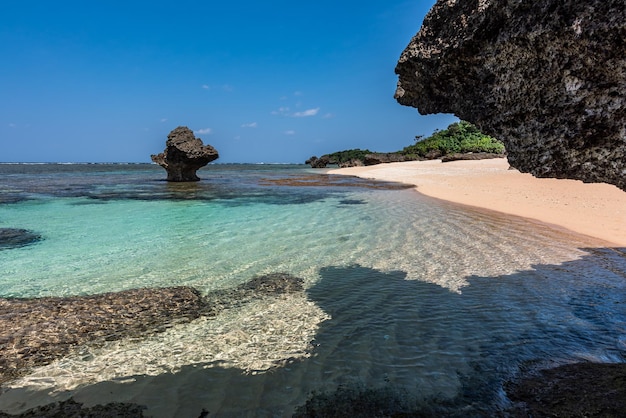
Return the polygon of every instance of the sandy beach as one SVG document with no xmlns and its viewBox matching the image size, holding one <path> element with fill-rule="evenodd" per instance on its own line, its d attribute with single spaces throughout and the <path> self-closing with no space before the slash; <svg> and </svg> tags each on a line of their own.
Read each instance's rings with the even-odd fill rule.
<svg viewBox="0 0 626 418">
<path fill-rule="evenodd" d="M 606 241 L 614 247 L 626 247 L 626 193 L 614 186 L 606 184 L 587 184 L 574 180 L 537 178 L 510 168 L 507 160 L 503 158 L 472 161 L 457 161 L 443 163 L 439 160 L 393 163 L 372 166 L 344 168 L 331 170 L 331 174 L 353 175 L 359 177 L 413 184 L 420 193 L 436 198 L 524 217 L 555 225 L 582 234 Z"/>
</svg>

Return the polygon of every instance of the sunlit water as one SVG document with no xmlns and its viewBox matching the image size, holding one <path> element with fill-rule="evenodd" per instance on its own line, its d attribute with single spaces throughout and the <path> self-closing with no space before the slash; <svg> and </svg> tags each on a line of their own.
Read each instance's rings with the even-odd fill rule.
<svg viewBox="0 0 626 418">
<path fill-rule="evenodd" d="M 527 368 L 582 360 L 620 362 L 626 358 L 626 259 L 623 249 L 603 248 L 600 242 L 519 218 L 457 206 L 424 197 L 412 190 L 372 189 L 370 183 L 348 178 L 326 186 L 281 185 L 268 181 L 312 174 L 327 179 L 319 172 L 296 166 L 211 166 L 199 172 L 204 181 L 191 184 L 166 184 L 163 170 L 153 165 L 0 165 L 0 228 L 22 228 L 38 233 L 43 240 L 28 245 L 0 250 L 0 296 L 25 298 L 95 294 L 142 287 L 191 286 L 204 293 L 234 287 L 259 275 L 282 272 L 305 280 L 305 292 L 261 299 L 142 338 L 114 340 L 103 345 L 80 347 L 72 354 L 4 385 L 0 409 L 12 412 L 69 397 L 88 404 L 125 401 L 147 405 L 148 416 L 197 416 L 203 408 L 218 416 L 288 416 L 314 392 L 331 392 L 341 385 L 393 390 L 418 402 L 425 399 L 457 400 L 484 412 L 507 406 L 502 384 Z"/>
</svg>

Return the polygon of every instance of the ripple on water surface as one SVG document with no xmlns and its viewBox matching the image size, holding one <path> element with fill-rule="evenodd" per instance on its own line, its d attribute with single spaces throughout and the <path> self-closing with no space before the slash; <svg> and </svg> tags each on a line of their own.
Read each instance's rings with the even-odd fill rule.
<svg viewBox="0 0 626 418">
<path fill-rule="evenodd" d="M 587 360 L 623 361 L 626 352 L 625 257 L 620 249 L 593 249 L 586 238 L 514 217 L 457 206 L 423 197 L 410 190 L 382 190 L 339 186 L 331 191 L 293 183 L 313 180 L 295 177 L 291 184 L 275 184 L 249 189 L 238 198 L 150 199 L 73 197 L 27 200 L 0 206 L 0 225 L 36 231 L 46 238 L 37 244 L 0 252 L 0 291 L 5 297 L 68 296 L 153 287 L 192 286 L 202 297 L 237 288 L 254 277 L 283 272 L 303 279 L 303 290 L 281 295 L 268 295 L 228 305 L 213 315 L 203 314 L 156 332 L 82 344 L 75 350 L 8 383 L 0 399 L 0 410 L 20 411 L 27 407 L 26 399 L 53 400 L 71 396 L 88 404 L 122 400 L 149 405 L 148 412 L 157 416 L 198 415 L 201 408 L 223 415 L 289 415 L 314 392 L 359 386 L 399 392 L 415 406 L 425 399 L 444 399 L 453 409 L 460 398 L 478 411 L 502 406 L 502 382 L 531 365 Z M 269 186 L 271 197 L 252 198 L 263 194 Z"/>
</svg>

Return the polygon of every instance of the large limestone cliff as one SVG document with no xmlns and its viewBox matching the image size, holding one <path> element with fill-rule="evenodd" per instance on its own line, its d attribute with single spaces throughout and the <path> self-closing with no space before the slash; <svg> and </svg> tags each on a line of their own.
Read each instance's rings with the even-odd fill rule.
<svg viewBox="0 0 626 418">
<path fill-rule="evenodd" d="M 505 142 L 511 166 L 539 177 L 573 178 L 589 182 L 608 182 L 626 190 L 626 3 L 622 0 L 439 0 L 427 16 L 422 27 L 402 54 L 396 68 L 399 79 L 396 96 L 399 103 L 417 108 L 421 114 L 452 113 L 475 124 L 484 132 Z"/>
</svg>

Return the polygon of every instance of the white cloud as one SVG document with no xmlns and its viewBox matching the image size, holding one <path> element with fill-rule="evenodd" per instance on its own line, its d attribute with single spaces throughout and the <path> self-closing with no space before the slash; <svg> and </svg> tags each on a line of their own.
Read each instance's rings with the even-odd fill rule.
<svg viewBox="0 0 626 418">
<path fill-rule="evenodd" d="M 8 126 L 11 128 L 15 128 L 16 126 L 17 125 L 13 123 L 9 123 Z"/>
<path fill-rule="evenodd" d="M 294 94 L 294 96 L 302 96 L 303 93 L 300 91 L 295 91 Z"/>
<path fill-rule="evenodd" d="M 309 109 L 302 112 L 297 112 L 292 115 L 294 117 L 308 117 L 317 115 L 318 111 L 319 113 L 320 108 L 319 107 L 314 109 Z"/>
<path fill-rule="evenodd" d="M 323 118 L 326 119 L 334 118 L 335 115 L 331 113 L 327 113 L 323 115 Z"/>
<path fill-rule="evenodd" d="M 203 84 L 200 88 L 207 90 L 214 90 L 216 89 L 221 90 L 225 92 L 231 92 L 234 90 L 233 86 L 232 86 L 228 84 L 219 85 L 215 85 Z"/>
<path fill-rule="evenodd" d="M 296 132 L 293 130 L 288 130 L 283 133 L 286 135 L 295 135 Z"/>
<path fill-rule="evenodd" d="M 303 111 L 291 113 L 290 108 L 288 107 L 280 107 L 279 109 L 271 112 L 272 115 L 291 117 L 298 118 L 316 116 L 319 112 L 320 108 L 308 109 Z"/>
<path fill-rule="evenodd" d="M 271 112 L 272 115 L 278 115 L 287 116 L 290 110 L 288 107 L 280 107 L 279 109 Z"/>
<path fill-rule="evenodd" d="M 159 122 L 163 123 L 167 121 L 169 119 L 165 118 L 163 118 L 159 120 L 161 121 Z"/>
<path fill-rule="evenodd" d="M 205 128 L 201 129 L 194 131 L 195 134 L 209 134 L 213 131 L 212 130 L 211 128 Z"/>
<path fill-rule="evenodd" d="M 257 122 L 253 122 L 251 123 L 245 123 L 240 126 L 243 128 L 257 128 L 258 125 Z"/>
</svg>

